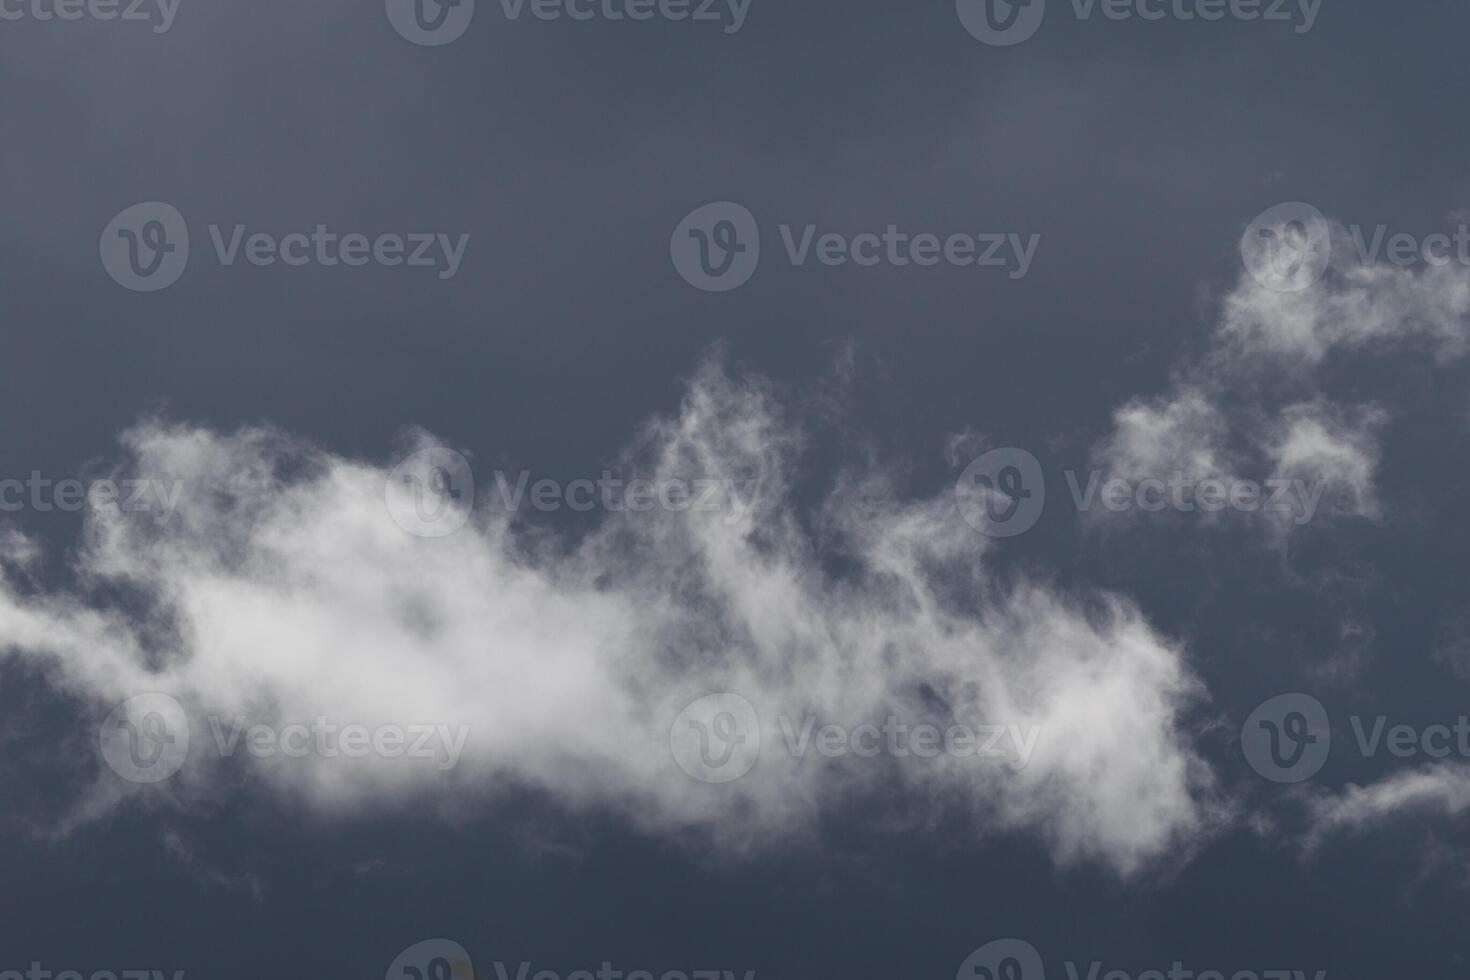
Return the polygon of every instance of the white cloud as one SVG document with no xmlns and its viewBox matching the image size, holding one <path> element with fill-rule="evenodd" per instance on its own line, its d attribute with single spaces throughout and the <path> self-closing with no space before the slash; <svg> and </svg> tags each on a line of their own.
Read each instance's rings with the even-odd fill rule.
<svg viewBox="0 0 1470 980">
<path fill-rule="evenodd" d="M 1266 451 L 1273 464 L 1271 479 L 1293 479 L 1315 483 L 1336 512 L 1375 518 L 1379 512 L 1375 488 L 1375 477 L 1379 456 L 1377 430 L 1387 420 L 1384 412 L 1370 407 L 1349 413 L 1321 401 L 1290 406 L 1271 428 Z"/>
<path fill-rule="evenodd" d="M 1114 418 L 1114 430 L 1108 439 L 1094 450 L 1095 459 L 1106 466 L 1110 475 L 1135 482 L 1143 479 L 1168 477 L 1176 472 L 1191 480 L 1229 476 L 1236 465 L 1224 448 L 1229 424 L 1207 390 L 1198 386 L 1182 386 L 1166 398 L 1132 401 L 1116 411 Z"/>
<path fill-rule="evenodd" d="M 1319 283 L 1299 292 L 1274 291 L 1244 272 L 1226 298 L 1206 356 L 1181 366 L 1168 391 L 1154 398 L 1133 400 L 1116 412 L 1112 431 L 1097 444 L 1094 460 L 1108 475 L 1133 480 L 1172 476 L 1298 480 L 1329 495 L 1333 516 L 1377 517 L 1380 512 L 1374 477 L 1379 456 L 1378 435 L 1387 423 L 1387 412 L 1372 404 L 1332 405 L 1319 391 L 1318 369 L 1334 351 L 1379 354 L 1392 349 L 1424 349 L 1442 363 L 1465 355 L 1470 338 L 1470 269 L 1455 264 L 1417 268 L 1361 264 L 1344 259 L 1355 251 L 1339 225 L 1332 253 L 1337 263 Z M 1265 522 L 1271 533 L 1280 534 L 1305 521 Z"/>
<path fill-rule="evenodd" d="M 1315 368 L 1332 352 L 1420 342 L 1445 361 L 1464 355 L 1470 331 L 1470 269 L 1457 264 L 1413 268 L 1384 265 L 1349 264 L 1340 260 L 1337 269 L 1312 288 L 1299 292 L 1275 292 L 1245 274 L 1225 301 L 1219 339 L 1232 358 L 1244 361 L 1267 359 L 1307 369 Z M 1333 249 L 1334 257 L 1351 256 L 1353 249 L 1343 243 L 1341 229 Z"/>
<path fill-rule="evenodd" d="M 883 819 L 964 815 L 976 833 L 1036 832 L 1058 861 L 1093 860 L 1130 874 L 1189 845 L 1214 823 L 1213 780 L 1181 729 L 1180 713 L 1203 693 L 1177 650 L 1121 598 L 1073 600 L 1042 586 L 1000 583 L 985 570 L 983 540 L 963 525 L 950 498 L 904 504 L 873 474 L 849 474 L 825 505 L 819 542 L 801 528 L 784 489 L 802 442 L 768 391 L 709 369 L 693 383 L 680 416 L 651 425 L 644 443 L 660 475 L 760 481 L 760 499 L 744 516 L 667 509 L 613 514 L 574 547 L 515 532 L 505 516 L 477 512 L 471 525 L 441 540 L 411 537 L 390 520 L 384 506 L 385 467 L 341 458 L 273 431 L 229 433 L 146 423 L 126 434 L 127 472 L 185 485 L 172 520 L 114 510 L 92 513 L 75 593 L 36 594 L 8 584 L 0 595 L 0 632 L 23 657 L 45 661 L 69 694 L 103 706 L 143 692 L 169 693 L 187 706 L 200 747 L 163 791 L 182 802 L 224 794 L 248 764 L 225 765 L 213 750 L 206 715 L 277 725 L 327 716 L 336 722 L 467 725 L 471 733 L 458 768 L 447 774 L 405 759 L 250 759 L 248 776 L 321 817 L 432 801 L 464 818 L 514 786 L 541 791 L 566 809 L 616 812 L 651 833 L 712 839 L 733 850 L 801 839 L 824 813 L 862 799 L 885 798 Z M 797 758 L 782 750 L 778 715 L 807 715 L 849 727 L 895 714 L 906 720 L 1040 725 L 1040 741 L 1025 768 L 961 758 L 869 760 Z M 742 779 L 719 787 L 693 781 L 673 763 L 667 741 L 671 720 L 691 700 L 714 691 L 736 691 L 757 707 L 765 737 L 758 765 Z M 100 604 L 87 585 L 124 583 L 157 606 L 156 616 Z M 104 770 L 87 812 L 105 812 L 126 785 Z M 851 570 L 834 576 L 827 561 L 840 553 Z"/>
<path fill-rule="evenodd" d="M 1437 764 L 1394 774 L 1368 786 L 1351 785 L 1339 793 L 1323 795 L 1312 801 L 1309 843 L 1318 844 L 1329 835 L 1360 832 L 1404 816 L 1437 815 L 1457 818 L 1470 808 L 1470 769 L 1463 765 Z"/>
</svg>

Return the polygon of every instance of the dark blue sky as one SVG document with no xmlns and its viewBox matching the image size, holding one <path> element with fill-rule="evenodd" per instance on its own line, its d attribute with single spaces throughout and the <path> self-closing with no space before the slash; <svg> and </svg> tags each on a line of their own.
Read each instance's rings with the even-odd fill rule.
<svg viewBox="0 0 1470 980">
<path fill-rule="evenodd" d="M 1230 340 L 1231 302 L 1252 303 L 1238 243 L 1253 218 L 1279 202 L 1308 201 L 1332 221 L 1424 237 L 1470 221 L 1470 138 L 1462 121 L 1470 8 L 1453 0 L 1324 0 L 1310 32 L 1271 22 L 1077 19 L 1068 0 L 1052 0 L 1037 35 L 1011 48 L 983 44 L 963 28 L 953 3 L 753 2 L 738 32 L 703 22 L 508 19 L 496 0 L 480 0 L 465 35 L 439 48 L 409 43 L 377 4 L 183 1 L 168 31 L 129 21 L 43 21 L 0 18 L 0 478 L 90 479 L 130 458 L 119 433 L 156 416 L 215 434 L 271 425 L 316 448 L 283 453 L 273 493 L 332 458 L 392 466 L 418 427 L 473 459 L 481 503 L 501 469 L 565 482 L 650 462 L 648 419 L 678 417 L 709 362 L 769 396 L 776 431 L 801 430 L 785 490 L 800 553 L 837 609 L 883 609 L 899 587 L 834 542 L 832 497 L 853 467 L 883 476 L 885 507 L 951 499 L 956 476 L 984 448 L 1026 447 L 1046 471 L 1047 507 L 1033 531 L 1002 541 L 947 528 L 926 581 L 995 628 L 990 596 L 1028 580 L 1073 600 L 1097 630 L 1102 590 L 1126 597 L 1197 685 L 1165 727 L 1210 774 L 1190 789 L 1199 824 L 1121 872 L 1110 848 L 1067 856 L 1069 808 L 1050 809 L 1079 775 L 1090 701 L 1063 705 L 1084 740 L 1018 803 L 954 802 L 950 789 L 878 777 L 837 796 L 796 832 L 766 832 L 765 812 L 808 791 L 797 779 L 709 819 L 761 827 L 752 847 L 727 847 L 638 812 L 642 792 L 687 812 L 637 779 L 542 759 L 544 741 L 514 748 L 537 761 L 511 774 L 488 768 L 322 808 L 319 792 L 230 769 L 178 796 L 110 799 L 96 734 L 118 691 L 17 611 L 36 601 L 65 622 L 106 610 L 96 643 L 118 642 L 120 621 L 146 667 L 230 642 L 221 622 L 251 633 L 268 606 L 211 619 L 225 592 L 185 603 L 153 565 L 176 553 L 133 541 L 141 581 L 110 581 L 84 558 L 90 515 L 26 506 L 0 516 L 45 556 L 32 564 L 8 550 L 0 648 L 0 969 L 185 971 L 190 978 L 378 976 L 414 942 L 443 936 L 468 950 L 482 979 L 527 960 L 537 969 L 754 970 L 759 978 L 949 978 L 976 947 L 1009 937 L 1035 945 L 1053 978 L 1100 960 L 1108 970 L 1325 971 L 1330 978 L 1464 977 L 1470 855 L 1459 771 L 1435 770 L 1432 790 L 1395 783 L 1428 761 L 1358 753 L 1349 717 L 1428 726 L 1470 713 L 1466 596 L 1470 413 L 1462 349 L 1470 268 L 1436 286 L 1421 262 L 1390 283 L 1329 272 L 1316 330 L 1381 325 L 1323 355 L 1239 353 Z M 1228 421 L 1224 453 L 1258 477 L 1298 403 L 1373 437 L 1372 497 L 1281 538 L 1258 521 L 1185 517 L 1095 522 L 1071 505 L 1063 473 L 1109 463 L 1119 406 L 1198 388 Z M 562 565 L 605 515 L 525 514 L 517 560 L 605 585 L 625 574 L 635 607 L 723 608 L 711 583 L 646 556 L 666 539 L 622 531 Z M 852 235 L 885 229 L 1040 236 L 1026 275 L 957 267 L 792 265 L 779 227 Z M 208 228 L 276 236 L 313 230 L 470 236 L 451 279 L 430 268 L 220 264 Z M 1331 715 L 1333 756 L 1305 786 L 1263 780 L 1242 757 L 1240 727 L 1261 701 L 1310 691 Z M 692 289 L 670 261 L 670 234 L 693 209 L 738 201 L 760 226 L 760 264 L 748 283 L 724 293 Z M 156 200 L 176 207 L 190 230 L 187 271 L 157 293 L 123 289 L 99 262 L 99 235 L 124 208 Z M 239 537 L 211 538 L 183 518 L 161 532 L 308 596 L 313 585 L 255 535 L 250 486 L 211 489 Z M 1142 784 L 1092 786 L 1093 801 L 1149 794 L 1149 743 L 1124 770 Z M 1113 692 L 1107 667 L 1092 682 L 1109 711 L 1147 713 L 1132 687 Z M 1405 791 L 1360 821 L 1349 813 L 1353 785 Z M 731 636 L 730 618 L 690 614 L 682 637 Z M 785 552 L 787 528 L 775 521 L 752 536 L 757 552 Z M 495 616 L 537 606 L 506 581 Z M 1301 311 L 1272 305 L 1253 315 L 1281 328 Z M 564 624 L 552 616 L 534 634 L 555 647 Z M 261 654 L 290 677 L 295 648 Z M 370 673 L 342 651 L 333 678 Z M 621 611 L 584 629 L 622 629 Z M 964 572 L 984 554 L 983 589 Z"/>
</svg>

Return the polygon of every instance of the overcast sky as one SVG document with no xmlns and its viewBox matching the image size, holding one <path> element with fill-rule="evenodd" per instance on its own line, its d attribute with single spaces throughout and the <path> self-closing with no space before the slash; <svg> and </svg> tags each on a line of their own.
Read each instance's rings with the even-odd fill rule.
<svg viewBox="0 0 1470 980">
<path fill-rule="evenodd" d="M 1455 0 L 943 0 L 905 3 L 712 0 L 486 0 L 221 4 L 197 0 L 0 0 L 0 427 L 0 980 L 98 976 L 468 978 L 643 980 L 865 978 L 1201 977 L 1458 978 L 1470 968 L 1470 608 L 1466 601 L 1470 425 L 1470 142 L 1458 120 L 1470 10 Z"/>
</svg>

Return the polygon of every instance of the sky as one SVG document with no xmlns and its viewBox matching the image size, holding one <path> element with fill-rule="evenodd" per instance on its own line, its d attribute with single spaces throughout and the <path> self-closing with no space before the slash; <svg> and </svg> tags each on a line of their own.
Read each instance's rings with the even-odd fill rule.
<svg viewBox="0 0 1470 980">
<path fill-rule="evenodd" d="M 391 980 L 645 980 L 1454 978 L 1470 969 L 1470 608 L 1466 602 L 1470 425 L 1470 142 L 1456 122 L 1470 9 L 1449 0 L 942 0 L 908 4 L 679 0 L 482 0 L 223 4 L 201 0 L 0 0 L 0 427 L 0 901 L 0 979 L 383 976 Z"/>
</svg>

